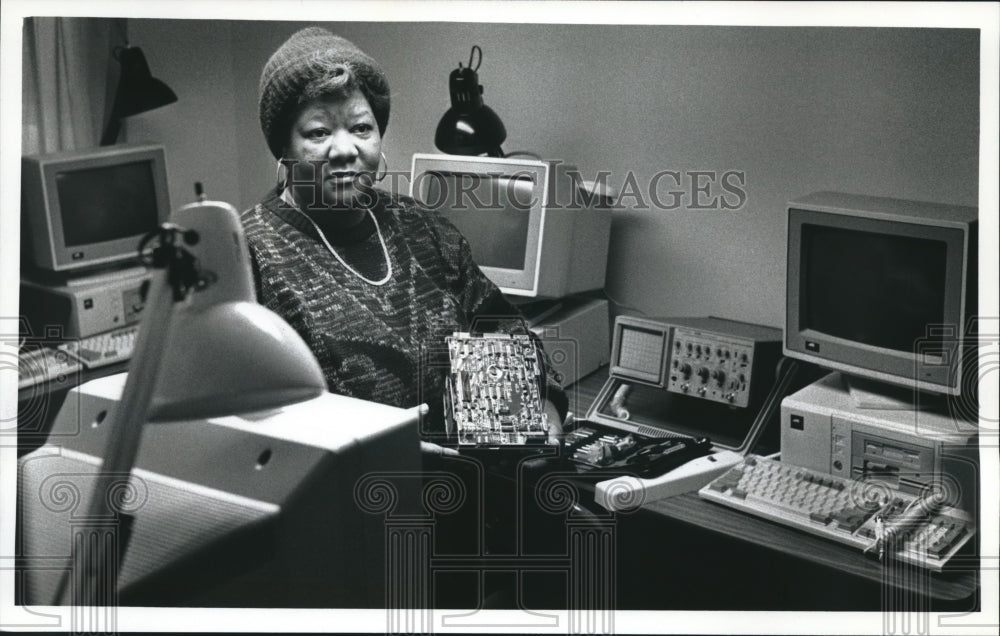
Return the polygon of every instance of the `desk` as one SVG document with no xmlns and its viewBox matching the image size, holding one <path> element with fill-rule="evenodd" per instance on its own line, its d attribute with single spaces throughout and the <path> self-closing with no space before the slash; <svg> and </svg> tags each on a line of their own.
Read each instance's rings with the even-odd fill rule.
<svg viewBox="0 0 1000 636">
<path fill-rule="evenodd" d="M 616 609 L 634 610 L 808 610 L 881 611 L 905 595 L 910 606 L 938 611 L 966 611 L 975 609 L 979 602 L 978 560 L 971 558 L 942 574 L 914 570 L 898 572 L 862 556 L 858 551 L 702 500 L 695 493 L 653 502 L 630 514 L 607 514 L 615 528 Z M 580 381 L 568 390 L 571 406 L 583 415 L 607 378 L 607 366 Z M 65 394 L 65 388 L 60 395 L 53 395 L 43 418 L 38 429 L 18 439 L 23 451 L 40 445 Z M 440 542 L 455 552 L 457 539 L 475 539 L 467 529 L 483 511 L 472 501 L 471 519 L 457 519 L 450 536 L 443 527 Z M 512 485 L 501 488 L 501 496 L 487 497 L 487 502 L 506 515 L 517 491 Z M 583 501 L 593 501 L 592 479 L 576 481 Z M 82 379 L 86 380 L 117 371 L 110 366 Z M 509 559 L 511 569 L 518 569 L 517 559 Z M 468 547 L 468 553 L 479 552 L 475 547 Z M 466 600 L 475 607 L 475 596 Z"/>
<path fill-rule="evenodd" d="M 925 570 L 887 568 L 850 548 L 709 502 L 693 493 L 652 502 L 632 514 L 617 514 L 619 609 L 758 610 L 806 610 L 879 611 L 890 605 L 895 595 L 908 595 L 909 608 L 924 608 L 940 611 L 974 610 L 979 604 L 978 559 L 957 557 L 957 566 L 939 575 Z M 570 388 L 571 398 L 589 406 L 607 378 L 607 368 L 601 368 Z"/>
</svg>

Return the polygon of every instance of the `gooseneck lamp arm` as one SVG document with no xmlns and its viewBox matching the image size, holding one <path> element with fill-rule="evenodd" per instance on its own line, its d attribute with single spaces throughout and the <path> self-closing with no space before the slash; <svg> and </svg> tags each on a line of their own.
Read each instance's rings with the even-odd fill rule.
<svg viewBox="0 0 1000 636">
<path fill-rule="evenodd" d="M 193 256 L 180 244 L 192 245 L 198 243 L 198 233 L 169 224 L 163 226 L 143 239 L 139 256 L 158 271 L 148 292 L 142 324 L 137 337 L 135 357 L 144 363 L 130 366 L 121 401 L 107 424 L 114 426 L 106 445 L 103 462 L 97 474 L 88 511 L 88 520 L 95 525 L 118 524 L 118 532 L 110 547 L 105 540 L 74 542 L 71 569 L 62 580 L 56 596 L 56 603 L 67 602 L 76 606 L 117 606 L 117 577 L 122 544 L 127 538 L 122 535 L 123 526 L 119 522 L 121 503 L 116 497 L 127 497 L 128 483 L 137 454 L 147 413 L 161 368 L 161 356 L 147 353 L 162 351 L 166 344 L 169 322 L 174 304 L 185 299 L 198 282 Z M 154 239 L 160 242 L 148 258 L 141 253 Z M 70 591 L 65 589 L 70 576 L 73 580 Z M 72 597 L 65 598 L 67 591 Z"/>
<path fill-rule="evenodd" d="M 140 245 L 140 259 L 155 272 L 119 405 L 102 426 L 111 426 L 89 505 L 87 536 L 74 540 L 70 571 L 62 580 L 55 599 L 77 606 L 116 604 L 118 570 L 128 538 L 131 471 L 136 464 L 144 425 L 155 423 L 208 418 L 276 408 L 317 397 L 327 388 L 320 366 L 301 337 L 276 314 L 256 303 L 248 250 L 237 211 L 229 204 L 205 200 L 201 192 L 200 201 L 178 209 L 167 223 L 145 237 Z"/>
</svg>

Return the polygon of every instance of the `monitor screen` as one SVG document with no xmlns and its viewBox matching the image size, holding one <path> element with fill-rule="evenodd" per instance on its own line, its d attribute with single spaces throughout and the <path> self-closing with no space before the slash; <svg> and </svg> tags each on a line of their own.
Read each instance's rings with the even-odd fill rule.
<svg viewBox="0 0 1000 636">
<path fill-rule="evenodd" d="M 469 242 L 473 262 L 504 294 L 532 298 L 557 298 L 602 288 L 604 284 L 611 222 L 610 208 L 597 206 L 598 197 L 581 186 L 579 171 L 573 166 L 557 160 L 547 161 L 517 157 L 485 157 L 418 153 L 413 155 L 409 194 L 419 203 L 449 221 Z"/>
<path fill-rule="evenodd" d="M 663 364 L 663 348 L 665 334 L 661 332 L 628 327 L 621 330 L 620 335 L 620 353 L 618 361 L 618 365 L 624 369 L 634 371 L 654 377 L 658 377 L 661 372 Z"/>
<path fill-rule="evenodd" d="M 164 147 L 115 145 L 22 157 L 22 267 L 30 274 L 76 276 L 101 268 L 117 267 L 130 262 L 137 262 L 137 249 L 142 238 L 168 219 L 170 212 Z"/>
<path fill-rule="evenodd" d="M 536 188 L 532 175 L 489 175 L 464 172 L 437 171 L 428 173 L 426 205 L 439 211 L 454 224 L 470 243 L 474 261 L 481 266 L 524 270 L 529 230 L 529 219 Z"/>
<path fill-rule="evenodd" d="M 927 325 L 943 325 L 947 247 L 945 241 L 806 224 L 802 229 L 802 261 L 805 293 L 802 299 L 802 327 L 843 339 L 891 350 L 913 352 L 917 341 L 925 341 L 928 335 Z"/>
<path fill-rule="evenodd" d="M 115 240 L 150 231 L 158 222 L 158 211 L 152 161 L 145 161 L 102 167 L 61 171 L 55 177 L 64 234 L 64 245 L 72 247 Z"/>
<path fill-rule="evenodd" d="M 977 208 L 834 192 L 817 192 L 788 203 L 786 314 L 784 340 L 784 354 L 867 380 L 940 393 L 961 394 L 962 373 L 975 367 L 964 363 L 963 335 L 976 311 L 976 242 L 978 212 Z"/>
</svg>

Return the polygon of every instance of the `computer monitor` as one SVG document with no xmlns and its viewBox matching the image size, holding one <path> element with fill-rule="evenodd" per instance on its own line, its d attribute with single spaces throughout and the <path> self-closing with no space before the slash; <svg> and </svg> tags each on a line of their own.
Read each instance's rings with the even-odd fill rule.
<svg viewBox="0 0 1000 636">
<path fill-rule="evenodd" d="M 127 146 L 122 145 L 22 157 L 22 267 L 26 273 L 58 274 L 67 275 L 117 265 L 136 258 L 137 247 L 141 238 L 167 220 L 170 210 L 164 150 L 159 146 Z"/>
<path fill-rule="evenodd" d="M 574 168 L 561 163 L 517 158 L 501 158 L 430 154 L 415 154 L 412 161 L 410 195 L 450 220 L 470 243 L 473 259 L 484 273 L 507 295 L 529 297 L 554 298 L 604 288 L 611 219 L 610 210 L 598 204 L 598 197 L 584 190 Z"/>
<path fill-rule="evenodd" d="M 958 395 L 969 392 L 977 379 L 962 381 L 976 370 L 976 358 L 963 350 L 977 305 L 977 208 L 820 191 L 790 202 L 787 208 L 787 299 L 784 338 L 784 353 L 865 380 L 937 394 Z"/>
</svg>

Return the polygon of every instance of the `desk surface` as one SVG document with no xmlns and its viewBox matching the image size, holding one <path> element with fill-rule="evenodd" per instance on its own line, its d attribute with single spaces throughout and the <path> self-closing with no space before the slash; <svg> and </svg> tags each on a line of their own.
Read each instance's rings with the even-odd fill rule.
<svg viewBox="0 0 1000 636">
<path fill-rule="evenodd" d="M 651 531 L 659 536 L 652 538 L 654 550 L 671 553 L 685 548 L 681 535 L 695 538 L 710 549 L 725 544 L 712 558 L 725 564 L 732 563 L 751 553 L 758 563 L 782 562 L 774 568 L 796 568 L 799 562 L 822 577 L 828 573 L 849 581 L 859 581 L 873 589 L 887 582 L 898 588 L 927 596 L 936 601 L 976 603 L 979 582 L 977 559 L 958 560 L 956 567 L 938 575 L 923 571 L 916 577 L 913 570 L 895 571 L 865 557 L 858 551 L 766 520 L 743 514 L 704 500 L 692 493 L 673 498 L 651 502 L 632 515 L 617 515 L 624 531 L 632 516 L 638 524 L 646 523 L 641 539 L 645 543 Z M 42 400 L 39 392 L 28 390 L 29 395 L 20 395 L 19 410 L 44 402 L 45 409 L 35 416 L 37 421 L 19 422 L 19 444 L 22 454 L 44 442 L 52 416 L 65 398 L 65 389 Z M 608 369 L 603 367 L 568 389 L 571 407 L 582 417 L 607 379 Z M 621 550 L 634 553 L 629 557 L 642 568 L 647 566 L 640 549 L 624 544 Z M 87 375 L 86 380 L 123 370 L 114 366 Z M 684 555 L 683 565 L 697 564 L 697 556 Z M 808 585 L 821 586 L 827 581 L 809 581 Z M 580 481 L 584 491 L 592 488 Z"/>
<path fill-rule="evenodd" d="M 653 519 L 664 518 L 681 523 L 694 529 L 700 529 L 791 558 L 804 561 L 877 584 L 887 582 L 897 587 L 944 601 L 958 601 L 974 597 L 978 590 L 979 559 L 955 557 L 947 571 L 939 574 L 923 570 L 915 577 L 913 569 L 897 569 L 886 567 L 850 548 L 773 522 L 735 511 L 702 499 L 695 492 L 680 496 L 647 503 L 639 513 Z M 571 401 L 575 398 L 580 404 L 590 406 L 608 376 L 608 368 L 604 367 L 583 379 L 570 389 Z"/>
</svg>

